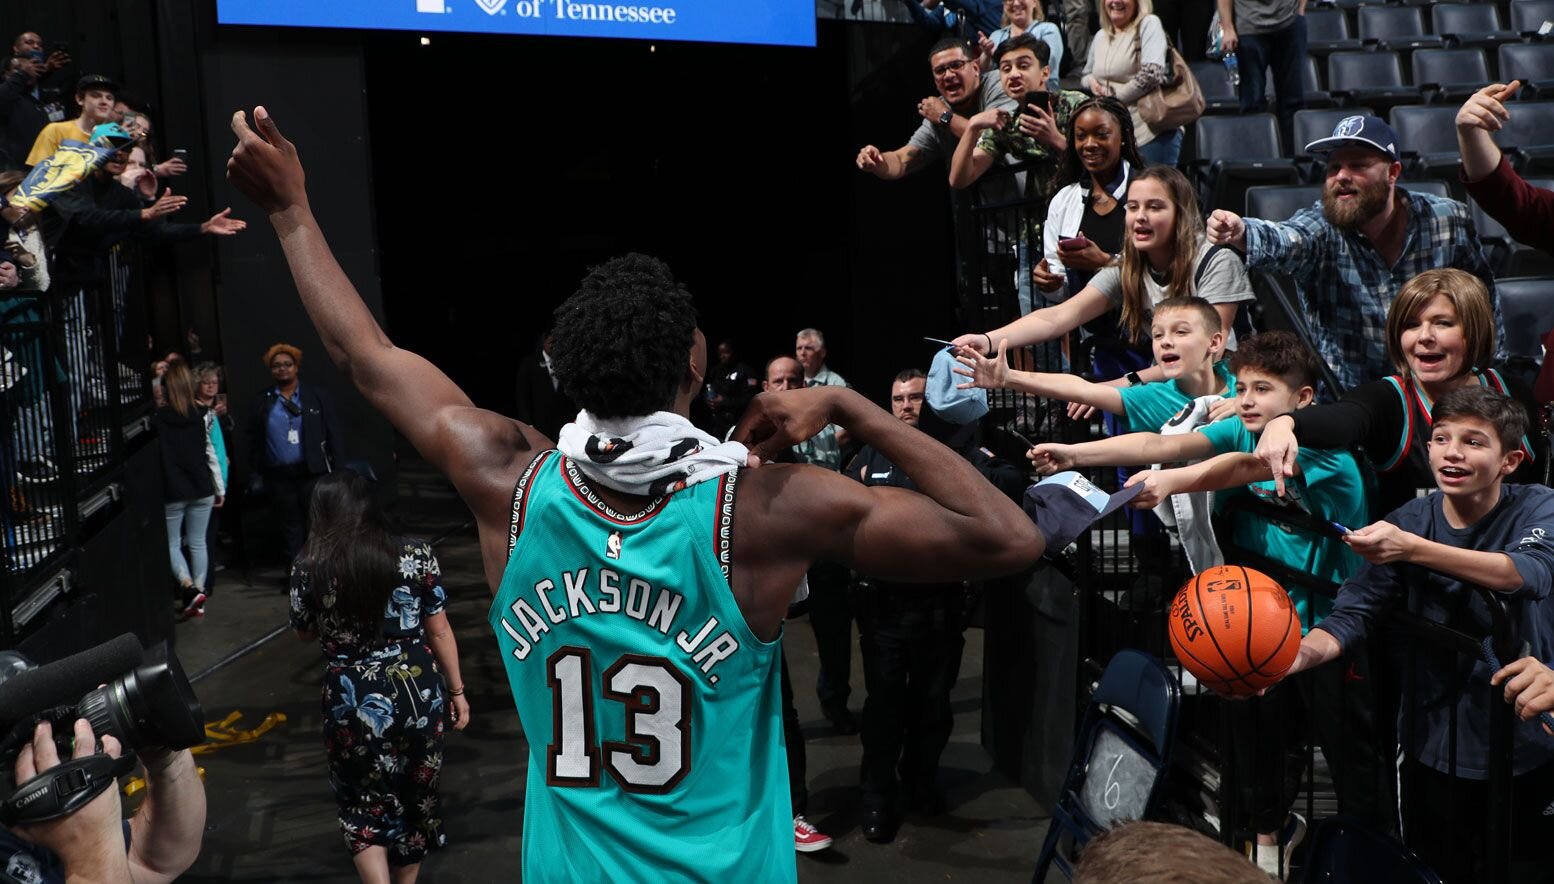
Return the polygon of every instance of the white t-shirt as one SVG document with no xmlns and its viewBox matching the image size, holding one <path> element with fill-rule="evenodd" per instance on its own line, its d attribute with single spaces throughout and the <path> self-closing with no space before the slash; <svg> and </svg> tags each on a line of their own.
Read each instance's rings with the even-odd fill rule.
<svg viewBox="0 0 1554 884">
<path fill-rule="evenodd" d="M 1255 295 L 1241 257 L 1232 249 L 1224 248 L 1216 251 L 1202 270 L 1201 282 L 1191 293 L 1214 304 L 1255 301 Z M 1089 283 L 1108 299 L 1113 305 L 1120 308 L 1123 302 L 1120 266 L 1114 265 L 1099 270 Z M 1176 293 L 1168 292 L 1163 284 L 1155 279 L 1153 273 L 1145 272 L 1143 280 L 1151 307 Z M 1199 273 L 1201 257 L 1209 248 L 1206 239 L 1200 239 L 1193 267 L 1195 276 Z M 1236 346 L 1234 331 L 1226 328 L 1226 350 L 1234 350 Z"/>
</svg>

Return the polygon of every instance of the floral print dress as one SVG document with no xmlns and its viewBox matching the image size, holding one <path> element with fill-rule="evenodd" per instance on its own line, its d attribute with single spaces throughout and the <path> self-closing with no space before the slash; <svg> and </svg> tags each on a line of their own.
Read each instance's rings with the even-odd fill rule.
<svg viewBox="0 0 1554 884">
<path fill-rule="evenodd" d="M 320 587 L 315 597 L 310 591 L 311 565 L 300 559 L 293 565 L 290 587 L 292 628 L 317 632 L 326 660 L 322 699 L 324 737 L 342 834 L 352 856 L 375 845 L 386 848 L 392 865 L 419 864 L 429 848 L 445 846 L 438 792 L 447 711 L 443 679 L 426 644 L 422 619 L 443 611 L 446 602 L 438 565 L 428 544 L 407 542 L 400 544 L 398 583 L 385 606 L 385 623 L 380 635 L 366 634 L 357 623 L 336 610 L 334 587 Z"/>
</svg>

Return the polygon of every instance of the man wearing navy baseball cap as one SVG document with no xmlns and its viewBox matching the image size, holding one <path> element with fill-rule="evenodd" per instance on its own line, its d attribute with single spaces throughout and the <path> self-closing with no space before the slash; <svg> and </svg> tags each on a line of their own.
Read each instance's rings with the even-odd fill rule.
<svg viewBox="0 0 1554 884">
<path fill-rule="evenodd" d="M 1301 294 L 1306 320 L 1319 352 L 1346 389 L 1393 373 L 1384 345 L 1387 310 L 1402 284 L 1426 269 L 1452 267 L 1478 275 L 1494 297 L 1494 280 L 1465 204 L 1399 187 L 1403 146 L 1391 126 L 1376 116 L 1356 115 L 1341 119 L 1330 136 L 1307 144 L 1307 151 L 1327 163 L 1321 202 L 1283 221 L 1246 219 L 1226 210 L 1214 210 L 1207 223 L 1209 241 L 1243 250 L 1248 270 L 1260 269 L 1291 276 Z M 1494 311 L 1498 341 L 1505 340 L 1498 300 Z M 1504 358 L 1503 349 L 1496 353 L 1496 362 Z"/>
</svg>

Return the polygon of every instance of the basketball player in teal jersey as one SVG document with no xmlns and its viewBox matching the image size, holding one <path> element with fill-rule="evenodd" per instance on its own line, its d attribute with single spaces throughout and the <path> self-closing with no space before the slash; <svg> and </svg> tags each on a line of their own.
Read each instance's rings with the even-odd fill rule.
<svg viewBox="0 0 1554 884">
<path fill-rule="evenodd" d="M 669 444 L 656 466 L 693 466 L 637 486 L 621 471 L 653 444 L 651 427 L 682 422 L 702 384 L 708 357 L 689 297 L 654 260 L 631 255 L 596 269 L 557 313 L 555 369 L 562 385 L 585 412 L 560 434 L 583 439 L 564 455 L 532 427 L 479 408 L 431 363 L 390 343 L 333 257 L 309 209 L 301 162 L 262 107 L 253 131 L 239 112 L 231 124 L 240 141 L 228 165 L 229 180 L 270 215 L 305 306 L 331 357 L 370 402 L 451 481 L 475 515 L 487 579 L 495 596 L 490 616 L 529 746 L 522 875 L 525 881 L 792 881 L 796 874 L 779 704 L 778 640 L 789 601 L 812 561 L 828 558 L 893 581 L 948 581 L 1004 575 L 1030 565 L 1043 553 L 1043 538 L 1026 516 L 966 461 L 846 388 L 828 387 L 760 395 L 735 432 L 754 447 Z M 871 487 L 814 467 L 771 464 L 741 471 L 830 424 L 840 425 L 899 465 L 922 491 Z M 576 428 L 586 420 L 644 427 L 633 442 Z M 737 463 L 717 462 L 736 449 Z"/>
</svg>

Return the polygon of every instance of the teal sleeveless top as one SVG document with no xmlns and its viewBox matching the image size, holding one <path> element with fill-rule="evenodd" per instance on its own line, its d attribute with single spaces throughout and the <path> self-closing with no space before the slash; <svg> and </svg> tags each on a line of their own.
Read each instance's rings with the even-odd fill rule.
<svg viewBox="0 0 1554 884">
<path fill-rule="evenodd" d="M 529 756 L 522 841 L 525 882 L 793 881 L 796 877 L 788 780 L 781 724 L 779 642 L 762 642 L 751 632 L 730 590 L 731 546 L 737 471 L 653 500 L 639 513 L 621 514 L 596 495 L 574 462 L 554 450 L 539 454 L 524 472 L 514 491 L 508 562 L 489 614 L 527 741 Z"/>
</svg>

